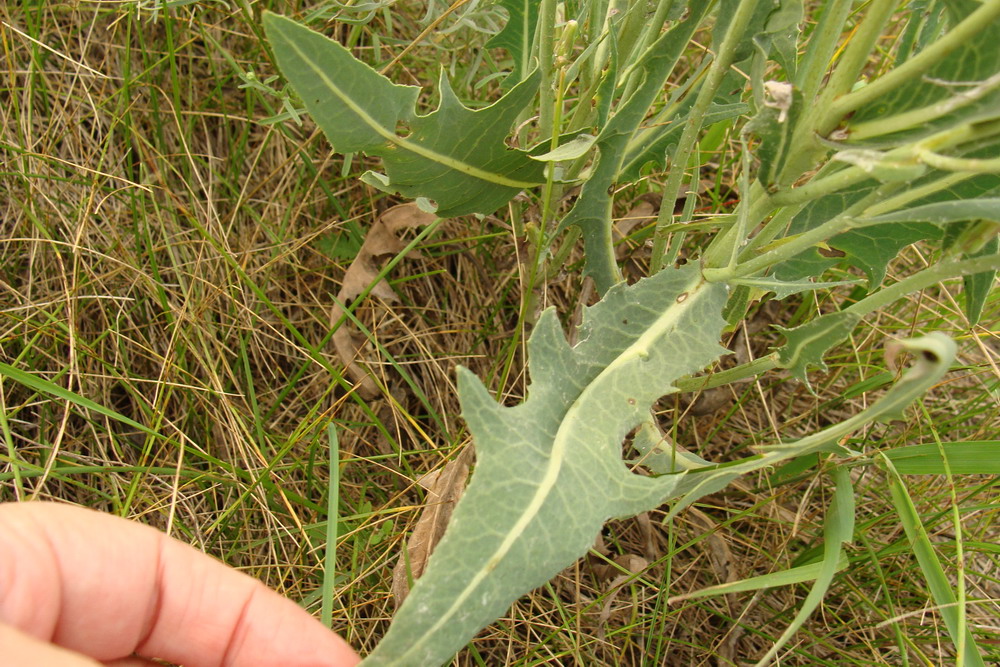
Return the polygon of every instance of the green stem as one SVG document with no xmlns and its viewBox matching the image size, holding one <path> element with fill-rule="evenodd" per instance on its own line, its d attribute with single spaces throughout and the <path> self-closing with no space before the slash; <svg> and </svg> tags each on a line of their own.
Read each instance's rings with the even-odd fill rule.
<svg viewBox="0 0 1000 667">
<path fill-rule="evenodd" d="M 700 166 L 696 163 L 692 169 L 692 173 L 683 210 L 679 221 L 682 225 L 689 223 L 693 220 L 698 200 L 698 186 L 700 182 Z M 663 266 L 672 266 L 676 262 L 685 239 L 687 230 L 685 229 L 671 236 L 671 243 L 664 256 Z"/>
<path fill-rule="evenodd" d="M 835 0 L 827 5 L 819 22 L 813 31 L 807 50 L 799 69 L 796 83 L 801 92 L 804 104 L 812 104 L 825 76 L 853 5 L 853 0 Z"/>
<path fill-rule="evenodd" d="M 759 248 L 774 240 L 780 234 L 786 231 L 794 217 L 805 207 L 805 203 L 784 207 L 769 220 L 763 227 L 746 245 L 741 251 L 739 259 L 742 261 L 751 258 Z"/>
<path fill-rule="evenodd" d="M 916 292 L 948 279 L 973 275 L 986 272 L 1000 270 L 1000 254 L 992 254 L 969 259 L 940 262 L 875 293 L 859 301 L 840 312 L 850 312 L 862 316 L 880 309 L 911 293 Z"/>
<path fill-rule="evenodd" d="M 722 282 L 755 274 L 779 262 L 790 258 L 809 248 L 851 228 L 855 216 L 876 201 L 881 200 L 904 185 L 900 183 L 886 183 L 826 222 L 812 229 L 791 238 L 785 243 L 765 253 L 731 268 L 720 269 L 716 268 L 706 268 L 703 275 L 711 282 Z"/>
<path fill-rule="evenodd" d="M 864 217 L 873 217 L 901 209 L 908 204 L 951 187 L 977 174 L 973 172 L 961 172 L 948 174 L 941 178 L 918 187 L 912 187 L 876 203 L 864 210 Z"/>
<path fill-rule="evenodd" d="M 539 85 L 540 97 L 539 118 L 538 125 L 540 137 L 549 137 L 553 131 L 554 92 L 553 88 L 554 76 L 554 41 L 556 10 L 555 0 L 541 0 L 539 12 L 538 37 L 538 58 L 540 74 L 540 81 Z"/>
<path fill-rule="evenodd" d="M 798 188 L 784 188 L 770 195 L 758 181 L 754 182 L 738 207 L 750 206 L 746 216 L 746 229 L 753 229 L 767 216 L 780 207 L 785 209 L 769 221 L 758 235 L 753 238 L 741 254 L 745 256 L 749 250 L 772 240 L 790 220 L 786 211 L 791 207 L 794 215 L 804 205 L 823 196 L 834 193 L 871 178 L 870 174 L 857 167 L 847 167 L 822 178 L 817 178 Z M 738 230 L 735 225 L 714 239 L 704 253 L 704 264 L 708 267 L 716 268 L 724 265 L 728 258 L 728 250 L 735 241 Z"/>
<path fill-rule="evenodd" d="M 826 136 L 840 121 L 844 114 L 836 115 L 830 111 L 831 102 L 850 90 L 867 64 L 873 49 L 881 35 L 886 22 L 890 19 L 898 4 L 898 0 L 872 0 L 867 13 L 859 28 L 852 37 L 848 46 L 818 99 L 805 101 L 808 105 L 792 134 L 791 145 L 798 147 L 786 163 L 778 179 L 780 185 L 787 186 L 813 167 L 819 156 L 829 150 L 817 141 L 817 136 Z"/>
<path fill-rule="evenodd" d="M 669 234 L 664 230 L 672 220 L 674 208 L 693 149 L 702 125 L 702 120 L 717 90 L 732 64 L 737 49 L 746 39 L 746 29 L 760 0 L 743 0 L 738 6 L 726 32 L 715 59 L 710 67 L 705 83 L 700 90 L 686 122 L 671 160 L 671 169 L 663 191 L 663 196 L 654 234 L 650 273 L 657 273 L 662 267 Z"/>
<path fill-rule="evenodd" d="M 845 114 L 822 113 L 830 109 L 827 104 L 847 93 L 854 87 L 865 69 L 878 42 L 882 37 L 886 25 L 899 5 L 898 0 L 873 0 L 867 10 L 865 17 L 852 36 L 821 95 L 816 107 L 820 121 L 816 127 L 823 128 L 828 125 L 835 126 Z M 832 127 L 820 133 L 825 135 Z"/>
<path fill-rule="evenodd" d="M 853 125 L 850 131 L 851 141 L 858 141 L 919 127 L 955 112 L 957 110 L 977 102 L 988 94 L 1000 89 L 1000 72 L 979 84 L 957 95 L 908 111 Z"/>
<path fill-rule="evenodd" d="M 726 370 L 713 373 L 709 375 L 684 378 L 678 380 L 674 384 L 677 389 L 682 392 L 705 390 L 733 383 L 741 380 L 759 375 L 776 367 L 778 362 L 778 357 L 776 353 L 768 355 Z"/>
</svg>

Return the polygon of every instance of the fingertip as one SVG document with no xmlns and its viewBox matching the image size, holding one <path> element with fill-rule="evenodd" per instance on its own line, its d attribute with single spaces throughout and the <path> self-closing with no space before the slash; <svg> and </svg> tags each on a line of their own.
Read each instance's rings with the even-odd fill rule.
<svg viewBox="0 0 1000 667">
<path fill-rule="evenodd" d="M 279 664 L 291 667 L 349 667 L 360 663 L 361 658 L 344 639 L 321 623 L 302 608 L 256 581 L 255 591 L 233 633 L 231 646 L 223 663 L 251 667 Z"/>
</svg>

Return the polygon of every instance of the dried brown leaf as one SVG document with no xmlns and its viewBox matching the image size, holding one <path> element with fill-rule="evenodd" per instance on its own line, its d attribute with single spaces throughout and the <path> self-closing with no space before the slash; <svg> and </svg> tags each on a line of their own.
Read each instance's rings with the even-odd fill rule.
<svg viewBox="0 0 1000 667">
<path fill-rule="evenodd" d="M 342 285 L 331 313 L 331 323 L 335 324 L 344 315 L 343 306 L 363 293 L 372 284 L 371 293 L 386 302 L 394 302 L 398 299 L 386 280 L 378 280 L 384 258 L 400 253 L 407 245 L 398 237 L 401 231 L 429 224 L 436 219 L 435 215 L 421 211 L 414 203 L 407 203 L 387 209 L 370 228 L 358 253 L 345 274 Z M 332 338 L 335 348 L 344 365 L 351 380 L 356 384 L 359 394 L 366 398 L 372 398 L 378 394 L 377 385 L 359 361 L 366 341 L 354 328 L 348 320 L 337 328 Z M 419 258 L 420 254 L 414 251 L 407 255 L 411 258 Z"/>
<path fill-rule="evenodd" d="M 428 489 L 425 505 L 409 540 L 394 569 L 391 588 L 397 609 L 409 593 L 410 583 L 421 576 L 435 547 L 443 535 L 455 506 L 464 491 L 469 472 L 473 450 L 470 445 L 441 469 L 424 476 L 417 482 Z"/>
</svg>

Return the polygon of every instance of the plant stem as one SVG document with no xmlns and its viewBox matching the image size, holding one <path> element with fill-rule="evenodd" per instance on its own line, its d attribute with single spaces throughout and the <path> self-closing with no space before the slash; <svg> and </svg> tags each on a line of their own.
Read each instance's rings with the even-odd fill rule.
<svg viewBox="0 0 1000 667">
<path fill-rule="evenodd" d="M 778 357 L 776 353 L 768 355 L 726 370 L 713 373 L 706 375 L 679 379 L 674 384 L 677 389 L 682 392 L 705 390 L 728 384 L 759 375 L 776 367 L 778 362 Z"/>
<path fill-rule="evenodd" d="M 827 221 L 812 229 L 791 238 L 785 243 L 765 253 L 731 268 L 706 268 L 703 275 L 711 282 L 722 282 L 741 277 L 752 275 L 765 269 L 774 264 L 792 257 L 809 248 L 851 228 L 855 215 L 866 209 L 874 201 L 882 200 L 894 191 L 902 187 L 902 183 L 885 183 L 868 195 Z"/>
<path fill-rule="evenodd" d="M 924 125 L 950 114 L 957 110 L 972 104 L 1000 88 L 1000 72 L 971 88 L 944 100 L 940 100 L 919 108 L 886 117 L 880 117 L 873 120 L 852 125 L 850 135 L 851 141 L 858 141 L 914 128 Z"/>
<path fill-rule="evenodd" d="M 702 125 L 702 120 L 733 60 L 737 48 L 746 38 L 745 31 L 759 0 L 743 0 L 739 5 L 729 25 L 716 57 L 711 65 L 705 82 L 699 92 L 670 161 L 670 171 L 664 188 L 662 201 L 655 227 L 650 272 L 655 273 L 662 269 L 669 234 L 664 230 L 671 220 L 684 176 L 690 161 L 692 151 Z"/>
<path fill-rule="evenodd" d="M 883 31 L 885 25 L 898 5 L 897 0 L 872 0 L 867 13 L 859 28 L 853 35 L 848 46 L 817 100 L 805 100 L 808 105 L 793 132 L 791 142 L 797 149 L 789 158 L 777 180 L 779 185 L 788 186 L 813 166 L 819 157 L 829 150 L 817 141 L 817 136 L 826 136 L 840 121 L 844 114 L 836 115 L 830 111 L 832 101 L 849 91 L 856 82 Z"/>
<path fill-rule="evenodd" d="M 539 22 L 537 31 L 538 39 L 538 58 L 540 74 L 540 81 L 539 85 L 540 99 L 538 128 L 541 137 L 548 137 L 553 133 L 554 93 L 553 87 L 554 77 L 554 42 L 556 7 L 555 0 L 541 0 L 539 11 Z"/>
<path fill-rule="evenodd" d="M 860 315 L 864 315 L 880 309 L 911 293 L 921 290 L 948 279 L 992 271 L 1000 270 L 1000 254 L 992 254 L 969 259 L 940 262 L 875 293 L 846 308 L 842 312 L 850 312 Z"/>
<path fill-rule="evenodd" d="M 909 203 L 923 198 L 959 183 L 975 175 L 975 172 L 952 173 L 918 187 L 912 187 L 876 203 L 864 210 L 864 217 L 874 217 L 895 211 L 900 209 Z"/>
<path fill-rule="evenodd" d="M 687 192 L 687 197 L 679 221 L 681 224 L 690 223 L 693 219 L 697 204 L 698 186 L 700 182 L 700 168 L 699 164 L 695 164 L 692 169 L 692 173 Z M 676 261 L 685 238 L 687 230 L 683 230 L 671 236 L 671 243 L 664 256 L 663 266 L 672 266 Z"/>
<path fill-rule="evenodd" d="M 807 50 L 799 69 L 796 84 L 800 90 L 804 104 L 812 105 L 827 71 L 853 4 L 852 0 L 834 0 L 827 5 L 819 22 L 812 33 Z"/>
<path fill-rule="evenodd" d="M 798 188 L 784 188 L 770 195 L 758 180 L 754 182 L 744 196 L 737 210 L 738 216 L 742 207 L 749 207 L 746 217 L 746 229 L 752 229 L 773 211 L 779 208 L 784 209 L 767 223 L 764 228 L 750 241 L 741 254 L 746 255 L 748 251 L 772 240 L 790 219 L 787 211 L 789 207 L 793 208 L 792 216 L 806 204 L 823 196 L 834 193 L 871 178 L 870 174 L 854 166 L 841 169 L 826 177 L 817 178 Z M 716 268 L 722 266 L 729 259 L 728 250 L 733 244 L 742 242 L 733 238 L 740 231 L 734 226 L 715 237 L 704 253 L 705 266 Z"/>
</svg>

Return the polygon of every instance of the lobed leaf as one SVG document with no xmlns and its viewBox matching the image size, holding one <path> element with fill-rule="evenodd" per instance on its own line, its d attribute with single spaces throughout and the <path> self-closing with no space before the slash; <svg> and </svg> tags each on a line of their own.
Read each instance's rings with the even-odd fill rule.
<svg viewBox="0 0 1000 667">
<path fill-rule="evenodd" d="M 460 368 L 459 390 L 464 416 L 476 441 L 478 461 L 473 478 L 427 568 L 398 613 L 388 633 L 365 664 L 436 665 L 451 657 L 480 629 L 502 614 L 516 598 L 542 584 L 588 551 L 606 519 L 638 513 L 657 506 L 678 489 L 683 476 L 644 477 L 631 472 L 620 457 L 624 436 L 647 417 L 652 402 L 673 389 L 673 380 L 704 367 L 726 351 L 718 343 L 724 323 L 720 315 L 726 296 L 725 287 L 704 283 L 697 265 L 663 271 L 632 286 L 617 285 L 596 305 L 586 311 L 576 347 L 569 347 L 552 309 L 542 315 L 528 344 L 531 379 L 527 401 L 511 409 L 497 404 L 476 377 Z"/>
<path fill-rule="evenodd" d="M 823 358 L 827 351 L 844 340 L 862 319 L 861 315 L 848 310 L 843 310 L 821 316 L 801 326 L 791 329 L 775 327 L 785 336 L 787 343 L 778 350 L 779 366 L 788 369 L 793 376 L 808 384 L 808 370 L 810 365 L 816 365 L 825 371 L 826 367 Z"/>
<path fill-rule="evenodd" d="M 976 174 L 942 188 L 934 185 L 942 180 L 942 172 L 934 172 L 914 182 L 911 187 L 915 190 L 929 188 L 934 191 L 909 203 L 906 208 L 866 218 L 859 218 L 856 224 L 861 227 L 835 236 L 827 242 L 829 247 L 839 252 L 840 256 L 823 255 L 818 247 L 811 249 L 775 266 L 774 277 L 779 280 L 793 282 L 823 273 L 826 269 L 843 262 L 861 269 L 869 277 L 869 290 L 877 289 L 884 278 L 887 265 L 904 247 L 919 241 L 945 239 L 941 225 L 950 225 L 961 220 L 983 218 L 995 219 L 998 214 L 993 202 L 1000 202 L 1000 174 Z M 788 230 L 789 237 L 808 231 L 835 217 L 872 192 L 879 184 L 874 180 L 866 180 L 840 192 L 822 197 L 808 204 L 795 216 Z"/>
<path fill-rule="evenodd" d="M 528 61 L 536 30 L 539 5 L 538 0 L 498 0 L 497 5 L 507 10 L 508 20 L 503 29 L 491 38 L 485 45 L 489 48 L 505 48 L 514 60 L 514 81 L 518 81 L 524 78 L 523 74 L 529 71 Z"/>
<path fill-rule="evenodd" d="M 362 151 L 382 157 L 387 176 L 381 185 L 410 198 L 423 197 L 435 202 L 440 218 L 475 213 L 490 214 L 522 190 L 544 183 L 544 165 L 529 158 L 526 152 L 508 148 L 504 142 L 516 118 L 531 101 L 537 90 L 537 73 L 525 79 L 493 105 L 474 111 L 464 107 L 453 93 L 442 71 L 440 87 L 441 101 L 437 110 L 425 116 L 416 115 L 417 87 L 396 85 L 356 58 L 340 44 L 292 20 L 265 11 L 263 23 L 278 64 L 336 150 L 345 153 Z M 410 134 L 399 133 L 400 124 L 409 125 Z"/>
</svg>

